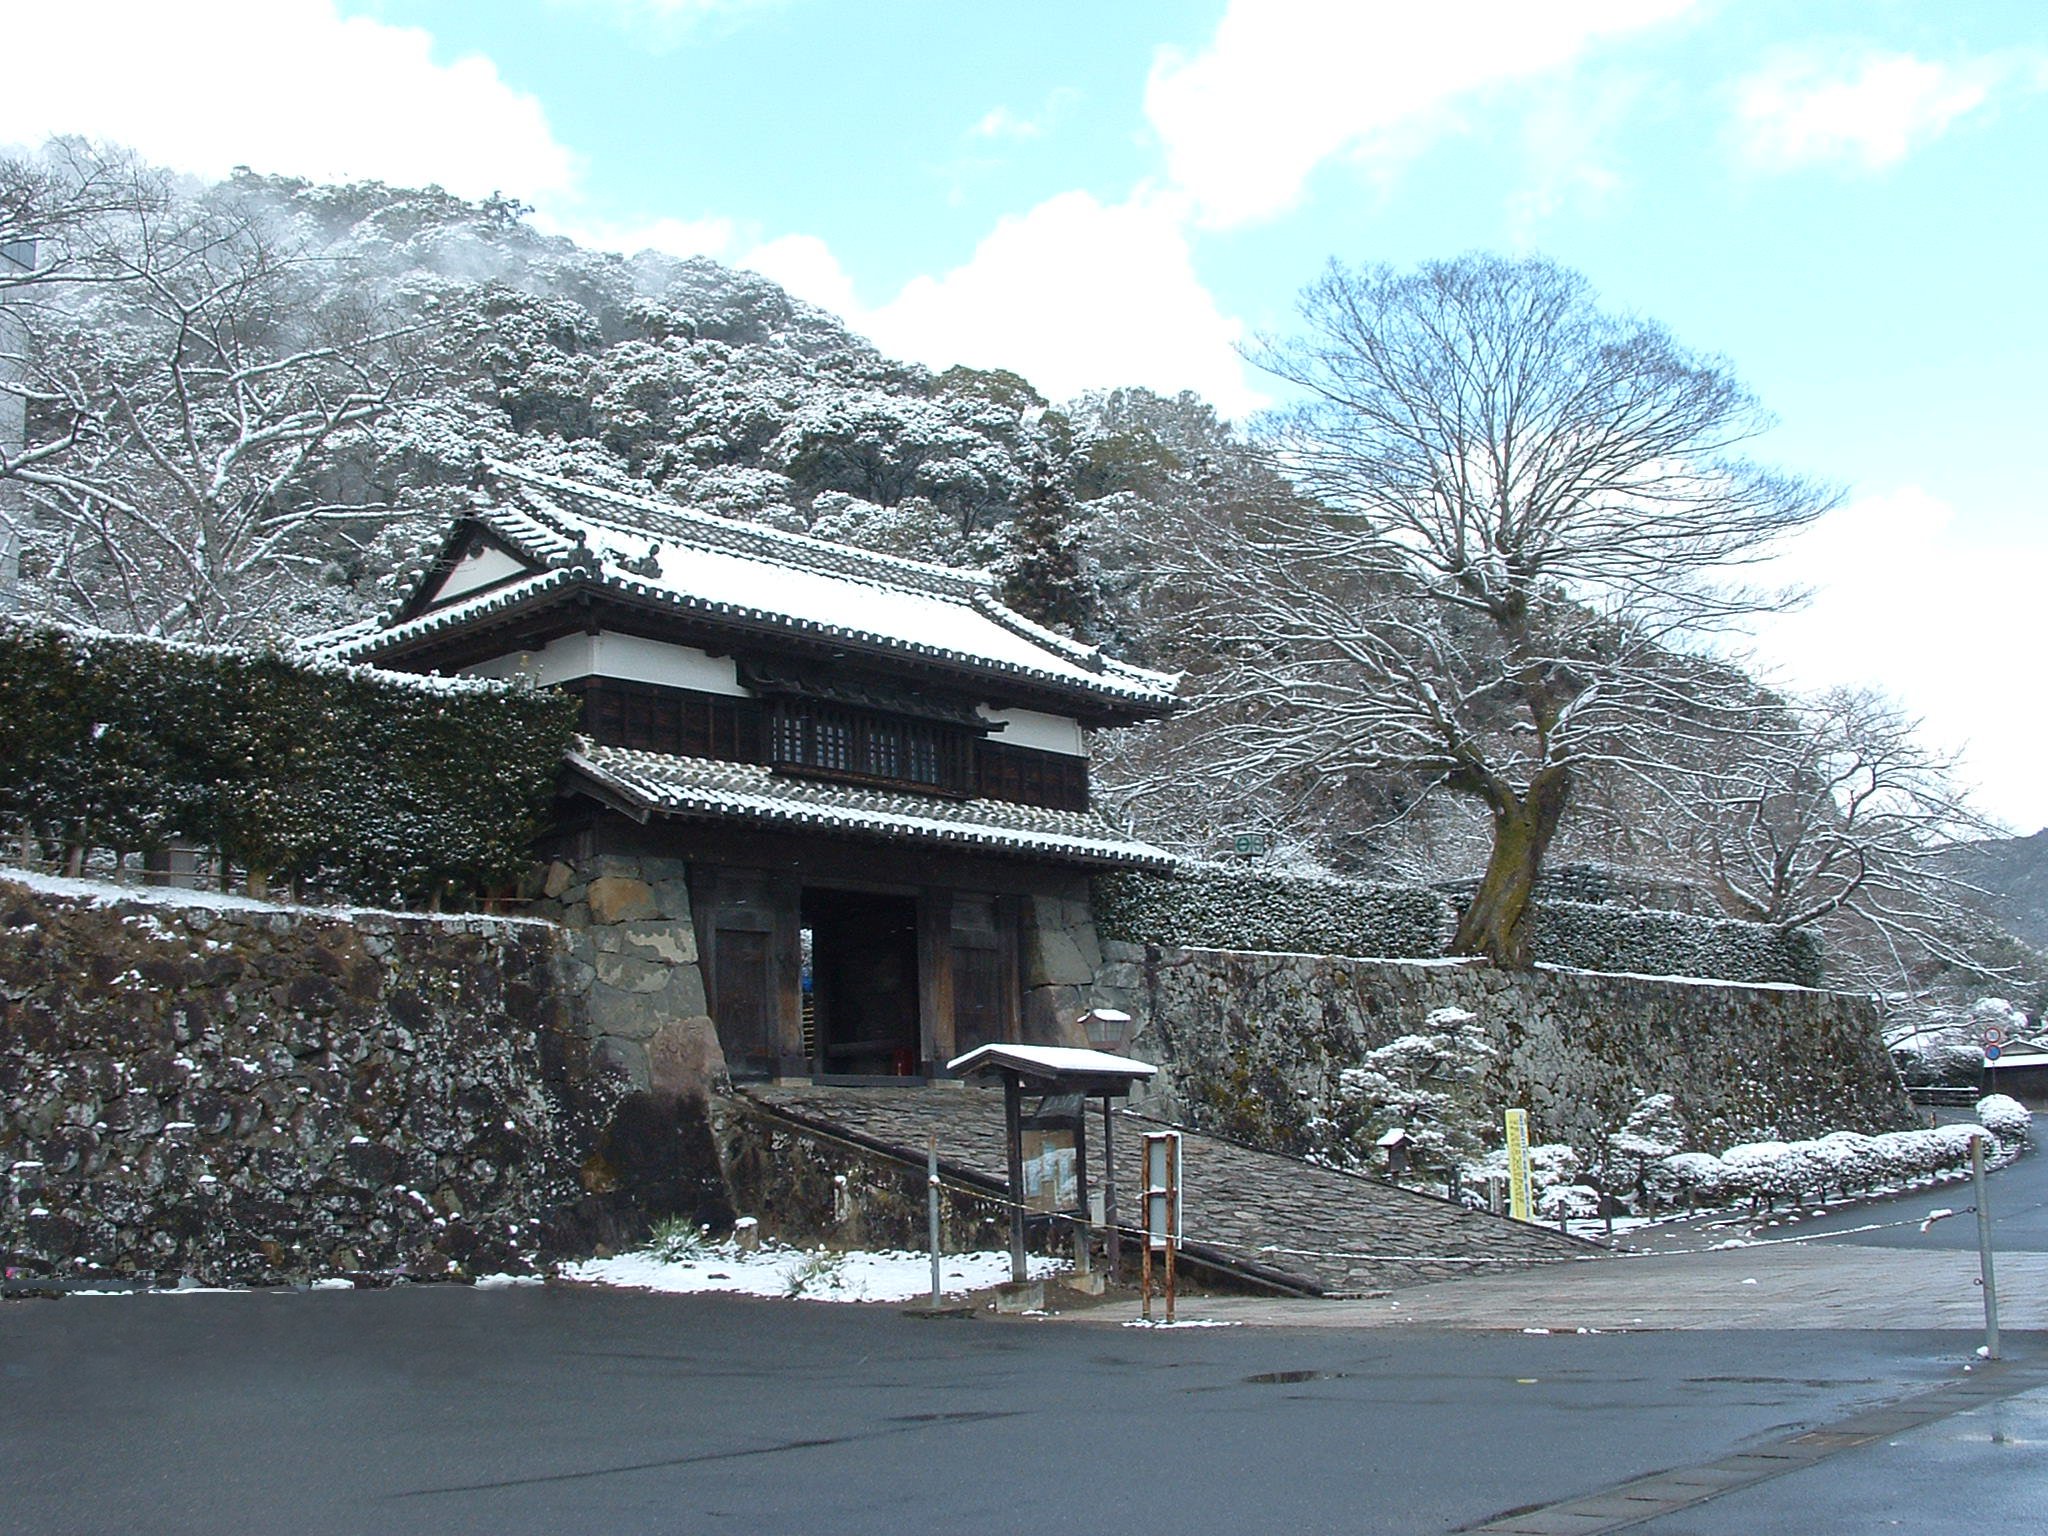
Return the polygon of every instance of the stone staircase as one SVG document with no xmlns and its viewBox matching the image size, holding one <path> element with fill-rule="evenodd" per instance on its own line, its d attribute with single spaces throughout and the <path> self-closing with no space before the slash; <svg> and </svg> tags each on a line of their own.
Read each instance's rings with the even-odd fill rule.
<svg viewBox="0 0 2048 1536">
<path fill-rule="evenodd" d="M 1261 1291 L 1305 1296 L 1354 1297 L 1477 1274 L 1523 1271 L 1532 1265 L 1587 1257 L 1599 1249 L 1549 1230 L 1465 1209 L 1447 1200 L 1183 1129 L 1183 1249 L 1199 1264 Z M 916 1087 L 837 1087 L 778 1084 L 746 1086 L 737 1095 L 762 1112 L 799 1130 L 809 1129 L 922 1169 L 929 1137 L 935 1136 L 943 1173 L 956 1182 L 999 1194 L 1007 1182 L 1001 1089 L 950 1084 Z M 1137 1221 L 1142 1133 L 1168 1126 L 1124 1110 L 1113 1117 L 1120 1223 L 1128 1229 Z M 1091 1186 L 1099 1182 L 1101 1126 L 1098 1100 L 1090 1105 L 1088 1153 Z"/>
</svg>

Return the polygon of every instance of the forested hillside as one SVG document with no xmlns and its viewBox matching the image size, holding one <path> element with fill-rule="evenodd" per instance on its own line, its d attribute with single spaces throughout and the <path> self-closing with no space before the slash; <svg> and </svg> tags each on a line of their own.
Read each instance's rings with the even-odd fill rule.
<svg viewBox="0 0 2048 1536">
<path fill-rule="evenodd" d="M 764 278 L 701 259 L 603 253 L 536 232 L 517 204 L 375 185 L 325 186 L 242 173 L 213 186 L 178 182 L 117 152 L 67 141 L 0 164 L 0 248 L 35 242 L 34 266 L 0 266 L 16 339 L 3 347 L 27 405 L 26 445 L 0 448 L 0 482 L 21 524 L 20 605 L 108 629 L 229 642 L 316 631 L 378 609 L 437 520 L 471 499 L 485 459 L 506 459 L 862 545 L 1001 571 L 1012 603 L 1048 623 L 1189 676 L 1183 716 L 1103 743 L 1097 779 L 1105 801 L 1188 853 L 1214 853 L 1235 832 L 1260 831 L 1281 858 L 1352 873 L 1456 882 L 1488 868 L 1489 815 L 1450 794 L 1459 779 L 1441 756 L 1380 750 L 1422 717 L 1390 714 L 1347 647 L 1352 631 L 1428 635 L 1423 654 L 1472 699 L 1471 727 L 1513 755 L 1529 737 L 1504 706 L 1503 682 L 1529 676 L 1528 616 L 1540 618 L 1544 697 L 1573 697 L 1560 722 L 1593 723 L 1574 760 L 1569 815 L 1547 857 L 1633 871 L 1709 910 L 1788 927 L 1820 925 L 1843 980 L 2012 977 L 2037 961 L 1987 933 L 1930 851 L 1970 821 L 1937 760 L 1881 699 L 1785 699 L 1563 575 L 1492 603 L 1518 630 L 1489 632 L 1482 603 L 1429 618 L 1437 587 L 1311 476 L 1286 420 L 1242 432 L 1196 398 L 1126 390 L 1054 403 L 1013 373 L 901 363 Z M 1755 480 L 1800 518 L 1824 502 L 1795 484 Z M 1494 273 L 1561 281 L 1553 269 L 1506 263 Z"/>
<path fill-rule="evenodd" d="M 2048 949 L 2048 829 L 2025 837 L 1986 840 L 1959 846 L 1951 860 L 1956 873 L 1985 892 L 1987 909 L 2008 931 L 2036 948 Z"/>
</svg>

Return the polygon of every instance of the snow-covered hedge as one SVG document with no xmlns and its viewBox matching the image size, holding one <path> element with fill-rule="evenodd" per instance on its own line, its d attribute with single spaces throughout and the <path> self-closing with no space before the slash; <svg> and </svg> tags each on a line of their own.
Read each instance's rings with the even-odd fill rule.
<svg viewBox="0 0 2048 1536">
<path fill-rule="evenodd" d="M 2003 1094 L 1993 1094 L 1981 1098 L 1974 1108 L 1980 1123 L 2002 1144 L 2019 1144 L 2028 1141 L 2033 1114 L 2031 1110 L 2014 1098 Z"/>
<path fill-rule="evenodd" d="M 1446 953 L 1457 917 L 1451 901 L 1435 889 L 1268 872 L 1215 863 L 1189 863 L 1170 876 L 1122 872 L 1100 875 L 1095 880 L 1095 910 L 1101 934 L 1108 939 L 1165 946 L 1396 958 L 1436 958 Z M 1684 914 L 1551 900 L 1536 910 L 1533 947 L 1536 960 L 1563 968 L 1822 986 L 1820 948 L 1809 933 Z"/>
<path fill-rule="evenodd" d="M 1658 1183 L 1660 1190 L 1705 1206 L 1745 1200 L 1766 1206 L 1782 1199 L 1824 1198 L 1832 1191 L 1845 1194 L 1888 1187 L 1958 1172 L 1970 1165 L 1972 1140 L 1986 1135 L 1986 1127 L 1956 1124 L 1869 1136 L 1841 1131 L 1810 1141 L 1756 1143 L 1728 1148 L 1720 1156 L 1690 1151 L 1663 1160 Z M 2008 1159 L 2018 1149 L 1999 1137 L 1994 1160 Z"/>
<path fill-rule="evenodd" d="M 513 685 L 413 677 L 303 658 L 280 651 L 188 646 L 9 620 L 0 624 L 0 828 L 26 830 L 50 851 L 99 849 L 148 854 L 180 840 L 215 850 L 231 865 L 352 899 L 381 902 L 478 891 L 519 874 L 576 718 L 574 700 Z"/>
<path fill-rule="evenodd" d="M 1440 893 L 1423 888 L 1280 874 L 1210 863 L 1189 863 L 1170 876 L 1117 871 L 1095 877 L 1094 910 L 1104 939 L 1176 947 L 1267 951 L 1383 958 L 1434 958 L 1444 953 L 1454 924 L 1451 909 Z"/>
<path fill-rule="evenodd" d="M 1676 913 L 1551 900 L 1536 907 L 1533 952 L 1539 962 L 1575 969 L 1721 979 L 1749 983 L 1785 983 L 1815 987 L 1825 984 L 1820 945 L 1806 929 L 1783 931 L 1766 925 Z"/>
</svg>

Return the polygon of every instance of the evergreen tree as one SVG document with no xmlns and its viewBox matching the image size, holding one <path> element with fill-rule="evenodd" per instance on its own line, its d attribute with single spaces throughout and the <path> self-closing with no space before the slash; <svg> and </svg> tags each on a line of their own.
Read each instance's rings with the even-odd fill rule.
<svg viewBox="0 0 2048 1536">
<path fill-rule="evenodd" d="M 1008 526 L 1008 550 L 1000 565 L 1004 602 L 1026 616 L 1054 629 L 1085 638 L 1092 632 L 1096 617 L 1096 594 L 1085 556 L 1086 528 L 1070 488 L 1070 477 L 1056 472 L 1043 454 L 1034 456 L 1026 498 Z"/>
</svg>

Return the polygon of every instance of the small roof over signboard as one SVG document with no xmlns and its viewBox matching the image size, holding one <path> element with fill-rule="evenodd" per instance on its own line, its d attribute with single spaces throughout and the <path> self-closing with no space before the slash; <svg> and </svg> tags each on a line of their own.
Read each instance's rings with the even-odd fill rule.
<svg viewBox="0 0 2048 1536">
<path fill-rule="evenodd" d="M 1113 1095 L 1127 1092 L 1134 1083 L 1155 1077 L 1158 1067 L 1131 1058 L 1090 1049 L 999 1043 L 986 1045 L 952 1060 L 947 1067 L 961 1077 L 985 1071 L 1010 1073 L 1046 1086 L 1048 1090 Z"/>
</svg>

